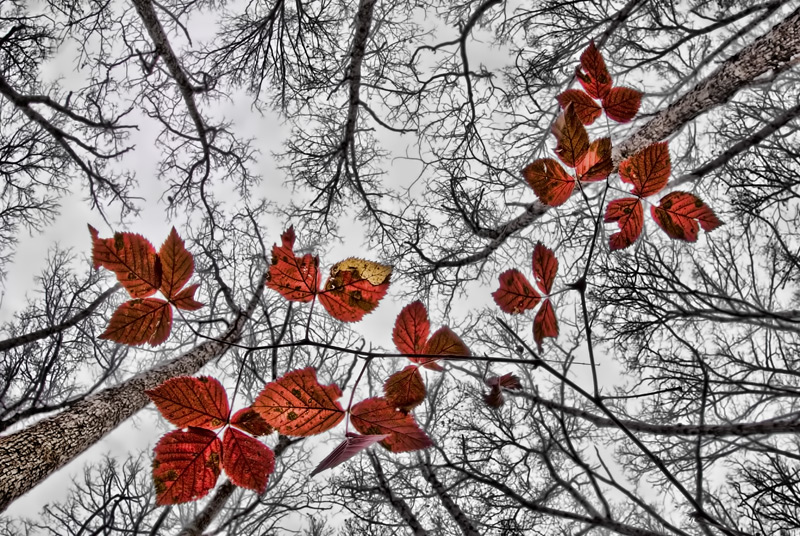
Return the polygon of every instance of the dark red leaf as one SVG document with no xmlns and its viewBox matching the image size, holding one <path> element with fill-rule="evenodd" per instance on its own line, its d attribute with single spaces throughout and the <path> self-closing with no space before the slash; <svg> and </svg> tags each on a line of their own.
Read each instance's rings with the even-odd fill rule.
<svg viewBox="0 0 800 536">
<path fill-rule="evenodd" d="M 397 410 L 383 398 L 371 398 L 355 404 L 351 410 L 351 422 L 358 432 L 365 435 L 390 435 L 380 443 L 393 453 L 423 449 L 432 445 L 431 439 L 419 428 L 412 415 Z"/>
<path fill-rule="evenodd" d="M 154 403 L 166 420 L 180 428 L 190 427 L 197 427 L 209 429 L 216 429 L 227 423 L 230 413 L 227 396 L 224 388 L 218 380 L 208 376 L 194 377 L 185 376 L 169 379 L 154 389 L 145 392 Z"/>
<path fill-rule="evenodd" d="M 168 337 L 171 330 L 172 318 L 172 310 L 168 302 L 157 298 L 145 298 L 143 299 L 135 299 L 122 303 L 113 314 L 106 329 L 99 337 L 128 345 L 139 345 L 147 343 L 154 347 L 164 342 Z"/>
<path fill-rule="evenodd" d="M 238 411 L 230 418 L 230 424 L 255 436 L 263 436 L 271 434 L 274 430 L 251 406 Z"/>
<path fill-rule="evenodd" d="M 445 356 L 469 356 L 471 354 L 468 348 L 458 336 L 448 326 L 443 326 L 433 334 L 427 343 L 423 352 L 424 354 Z M 409 357 L 410 360 L 432 370 L 440 371 L 444 369 L 437 363 L 435 358 L 421 358 Z"/>
<path fill-rule="evenodd" d="M 275 467 L 273 451 L 260 441 L 233 428 L 228 428 L 225 432 L 223 442 L 223 468 L 232 482 L 238 486 L 255 491 L 259 493 L 264 493 L 266 489 L 269 475 L 273 472 Z"/>
<path fill-rule="evenodd" d="M 424 400 L 426 393 L 425 385 L 418 367 L 414 365 L 409 365 L 401 371 L 394 374 L 385 382 L 384 387 L 385 399 L 393 406 L 404 411 L 409 411 L 418 405 Z"/>
<path fill-rule="evenodd" d="M 700 225 L 708 233 L 723 224 L 711 209 L 700 199 L 692 194 L 685 192 L 676 191 L 668 194 L 661 199 L 658 206 L 651 206 L 651 213 L 655 221 L 671 238 L 693 242 L 697 240 Z"/>
<path fill-rule="evenodd" d="M 578 177 L 581 182 L 588 182 L 604 180 L 610 175 L 613 170 L 611 139 L 607 137 L 597 139 L 591 143 L 586 154 L 576 167 L 576 172 Z"/>
<path fill-rule="evenodd" d="M 184 242 L 179 236 L 175 228 L 173 227 L 168 237 L 159 250 L 159 257 L 161 262 L 162 272 L 162 278 L 160 288 L 161 292 L 168 300 L 173 301 L 177 296 L 179 292 L 191 277 L 194 271 L 194 265 L 193 256 L 186 250 Z"/>
<path fill-rule="evenodd" d="M 100 239 L 96 229 L 88 225 L 92 239 L 92 256 L 95 269 L 101 266 L 114 272 L 118 280 L 133 298 L 142 298 L 150 296 L 156 292 L 161 285 L 162 275 L 161 263 L 152 244 L 139 234 L 127 233 L 115 233 L 113 238 Z"/>
<path fill-rule="evenodd" d="M 517 390 L 521 389 L 521 384 L 518 377 L 510 373 L 497 377 L 492 377 L 485 379 L 486 386 L 502 388 L 508 390 Z"/>
<path fill-rule="evenodd" d="M 172 300 L 171 303 L 180 309 L 192 311 L 203 307 L 204 305 L 194 299 L 194 295 L 200 284 L 194 284 L 185 288 L 176 294 Z"/>
<path fill-rule="evenodd" d="M 566 108 L 567 105 L 571 103 L 580 121 L 585 125 L 591 125 L 602 113 L 602 109 L 600 105 L 585 92 L 577 89 L 569 89 L 557 96 L 557 99 L 562 109 Z"/>
<path fill-rule="evenodd" d="M 636 196 L 645 197 L 658 193 L 667 183 L 671 170 L 670 156 L 667 142 L 659 142 L 650 145 L 622 162 L 619 169 L 622 181 L 635 185 L 631 193 Z"/>
<path fill-rule="evenodd" d="M 319 282 L 319 274 L 318 269 L 319 259 L 307 253 L 301 257 L 296 257 L 293 251 L 295 236 L 293 225 L 281 235 L 282 246 L 273 245 L 272 257 L 267 279 L 267 286 L 281 294 L 286 300 L 301 302 L 311 302 L 316 294 Z"/>
<path fill-rule="evenodd" d="M 534 339 L 540 352 L 543 339 L 546 337 L 552 337 L 554 338 L 558 336 L 558 327 L 556 318 L 551 301 L 548 299 L 544 301 L 535 318 L 533 328 Z"/>
<path fill-rule="evenodd" d="M 502 273 L 499 278 L 500 284 L 500 288 L 492 294 L 493 297 L 498 306 L 505 312 L 511 314 L 517 314 L 536 307 L 540 300 L 540 296 L 522 273 L 515 269 L 511 269 Z"/>
<path fill-rule="evenodd" d="M 409 354 L 418 354 L 423 352 L 426 343 L 429 336 L 430 329 L 430 325 L 425 307 L 420 301 L 415 301 L 402 309 L 396 320 L 392 335 L 396 347 L 400 353 Z"/>
<path fill-rule="evenodd" d="M 156 491 L 156 504 L 161 505 L 178 504 L 198 499 L 206 495 L 214 487 L 220 473 L 221 455 L 222 445 L 214 432 L 200 428 L 190 428 L 186 431 L 176 430 L 163 436 L 154 449 L 153 478 Z"/>
<path fill-rule="evenodd" d="M 558 261 L 552 251 L 540 242 L 537 242 L 533 254 L 533 270 L 536 283 L 540 290 L 545 294 L 551 294 L 552 286 L 558 267 Z"/>
<path fill-rule="evenodd" d="M 543 158 L 534 161 L 522 170 L 523 176 L 529 185 L 544 204 L 555 207 L 560 205 L 567 201 L 571 195 L 575 184 L 575 179 L 568 173 L 564 169 L 554 158 Z"/>
<path fill-rule="evenodd" d="M 314 470 L 310 476 L 313 476 L 325 470 L 333 468 L 350 459 L 373 444 L 384 440 L 388 438 L 389 434 L 377 435 L 362 435 L 351 433 L 346 433 L 346 439 L 335 448 Z"/>
<path fill-rule="evenodd" d="M 585 51 L 581 54 L 581 66 L 575 71 L 579 81 L 588 94 L 593 98 L 599 100 L 603 99 L 611 89 L 613 83 L 602 56 L 592 40 Z"/>
<path fill-rule="evenodd" d="M 356 258 L 349 258 L 338 263 L 331 268 L 330 275 L 323 289 L 319 294 L 319 300 L 330 315 L 339 320 L 347 322 L 356 322 L 375 309 L 388 290 L 392 267 L 374 262 Z"/>
<path fill-rule="evenodd" d="M 557 145 L 555 151 L 558 157 L 569 167 L 575 167 L 588 151 L 589 145 L 589 139 L 585 128 L 579 119 L 570 103 L 557 119 L 553 125 L 552 130 L 557 140 Z"/>
<path fill-rule="evenodd" d="M 606 115 L 611 119 L 620 123 L 625 123 L 631 121 L 637 114 L 641 103 L 642 93 L 633 89 L 625 87 L 614 87 L 608 93 L 602 102 Z"/>
<path fill-rule="evenodd" d="M 637 198 L 632 198 L 628 197 L 611 201 L 608 206 L 604 218 L 604 222 L 617 222 L 620 230 L 610 236 L 610 250 L 616 250 L 626 248 L 633 244 L 641 233 L 643 226 L 643 210 L 641 201 Z"/>
</svg>

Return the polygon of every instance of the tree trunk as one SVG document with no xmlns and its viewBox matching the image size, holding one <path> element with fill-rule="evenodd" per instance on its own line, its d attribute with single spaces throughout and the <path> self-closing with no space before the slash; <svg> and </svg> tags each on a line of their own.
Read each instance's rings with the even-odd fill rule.
<svg viewBox="0 0 800 536">
<path fill-rule="evenodd" d="M 156 387 L 168 379 L 178 376 L 194 374 L 210 361 L 223 355 L 232 344 L 239 340 L 243 329 L 263 293 L 263 280 L 244 312 L 240 311 L 231 327 L 218 339 L 200 344 L 187 352 L 168 362 L 136 375 L 119 385 L 106 389 L 79 402 L 69 409 L 13 434 L 0 438 L 0 512 L 4 511 L 15 499 L 26 493 L 52 473 L 65 465 L 105 436 L 124 421 L 146 406 L 150 401 L 145 391 Z"/>
</svg>

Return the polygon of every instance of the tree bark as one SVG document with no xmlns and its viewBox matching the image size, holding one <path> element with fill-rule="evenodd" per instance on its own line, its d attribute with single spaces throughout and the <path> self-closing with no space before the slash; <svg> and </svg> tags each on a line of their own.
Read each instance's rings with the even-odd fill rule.
<svg viewBox="0 0 800 536">
<path fill-rule="evenodd" d="M 67 410 L 13 434 L 0 438 L 0 512 L 4 511 L 15 499 L 29 491 L 53 472 L 62 467 L 98 441 L 124 421 L 146 406 L 150 401 L 145 391 L 156 387 L 168 379 L 178 376 L 194 374 L 211 360 L 222 356 L 232 344 L 239 340 L 247 320 L 254 310 L 263 292 L 263 279 L 245 311 L 239 312 L 231 327 L 217 339 L 203 343 L 170 361 L 139 374 L 120 384 L 88 397 Z"/>
</svg>

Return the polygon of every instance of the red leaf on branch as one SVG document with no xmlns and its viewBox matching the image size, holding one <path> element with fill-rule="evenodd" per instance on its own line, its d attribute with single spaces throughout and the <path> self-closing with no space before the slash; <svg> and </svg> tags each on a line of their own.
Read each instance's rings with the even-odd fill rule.
<svg viewBox="0 0 800 536">
<path fill-rule="evenodd" d="M 255 436 L 263 436 L 271 434 L 274 430 L 251 406 L 238 411 L 230 418 L 230 424 Z"/>
<path fill-rule="evenodd" d="M 273 451 L 261 442 L 233 428 L 228 428 L 225 432 L 223 442 L 223 468 L 232 482 L 238 486 L 262 493 L 266 490 L 269 475 L 273 472 L 275 467 Z"/>
<path fill-rule="evenodd" d="M 290 372 L 277 380 L 266 385 L 252 405 L 253 409 L 260 414 L 264 421 L 282 434 L 292 436 L 309 436 L 321 433 L 336 426 L 344 416 L 344 411 L 337 401 L 343 394 L 337 385 L 321 386 L 317 381 L 315 368 L 308 367 Z"/>
<path fill-rule="evenodd" d="M 569 89 L 557 96 L 557 99 L 562 109 L 566 108 L 567 105 L 572 104 L 576 114 L 580 120 L 584 125 L 591 125 L 602 113 L 602 108 L 588 94 L 583 91 L 575 89 Z"/>
<path fill-rule="evenodd" d="M 156 298 L 133 299 L 122 304 L 113 313 L 106 330 L 98 337 L 129 345 L 140 345 L 148 342 L 152 347 L 163 343 L 168 337 L 171 329 L 172 319 L 172 310 L 168 302 Z"/>
<path fill-rule="evenodd" d="M 412 415 L 397 410 L 383 398 L 370 398 L 354 405 L 351 410 L 351 422 L 358 432 L 367 435 L 390 435 L 380 443 L 392 452 L 405 452 L 427 448 L 433 444 L 425 433 L 419 428 Z"/>
<path fill-rule="evenodd" d="M 338 263 L 331 268 L 329 277 L 324 286 L 324 290 L 319 293 L 319 301 L 332 317 L 347 322 L 356 322 L 375 309 L 388 290 L 392 267 L 374 262 L 356 258 L 349 258 Z"/>
<path fill-rule="evenodd" d="M 375 443 L 382 441 L 390 436 L 386 434 L 380 435 L 362 435 L 351 433 L 346 433 L 346 439 L 335 448 L 312 472 L 309 476 L 313 476 L 325 470 L 335 467 L 348 460 Z"/>
<path fill-rule="evenodd" d="M 564 169 L 554 158 L 543 158 L 534 161 L 522 170 L 523 176 L 529 185 L 544 204 L 555 207 L 560 205 L 567 201 L 571 195 L 575 184 L 575 179 L 569 174 Z"/>
<path fill-rule="evenodd" d="M 602 104 L 606 114 L 611 119 L 620 123 L 625 123 L 631 121 L 637 114 L 641 103 L 642 93 L 636 90 L 625 87 L 613 87 L 603 99 Z"/>
<path fill-rule="evenodd" d="M 194 294 L 199 287 L 199 284 L 194 284 L 185 288 L 176 294 L 171 303 L 180 309 L 192 311 L 203 307 L 205 305 L 199 302 L 194 299 Z"/>
<path fill-rule="evenodd" d="M 308 302 L 312 301 L 317 291 L 319 280 L 319 274 L 318 270 L 319 258 L 308 254 L 301 257 L 295 256 L 293 249 L 295 238 L 293 225 L 281 235 L 282 246 L 273 245 L 271 264 L 269 268 L 266 285 L 270 288 L 277 291 L 287 300 L 301 302 Z"/>
<path fill-rule="evenodd" d="M 434 355 L 439 355 L 444 357 L 453 356 L 470 356 L 471 352 L 463 341 L 447 326 L 443 326 L 433 334 L 426 344 L 423 354 Z M 426 368 L 439 371 L 444 370 L 437 362 L 437 358 L 423 357 L 408 357 L 412 362 L 420 364 Z"/>
<path fill-rule="evenodd" d="M 607 137 L 597 139 L 591 143 L 586 154 L 576 167 L 576 172 L 578 177 L 581 182 L 590 182 L 604 180 L 610 175 L 613 170 L 611 139 Z"/>
<path fill-rule="evenodd" d="M 610 236 L 610 249 L 615 250 L 627 248 L 636 240 L 641 233 L 643 226 L 643 210 L 641 201 L 637 198 L 628 197 L 614 200 L 609 203 L 604 218 L 604 222 L 617 222 L 620 230 Z"/>
<path fill-rule="evenodd" d="M 568 104 L 562 113 L 553 124 L 552 131 L 557 140 L 557 145 L 555 151 L 560 160 L 570 167 L 575 167 L 588 151 L 589 145 L 589 139 L 586 130 L 574 110 L 572 105 Z"/>
<path fill-rule="evenodd" d="M 510 373 L 499 377 L 491 377 L 485 380 L 486 385 L 490 387 L 490 392 L 483 395 L 484 402 L 491 407 L 498 408 L 502 406 L 505 401 L 501 390 L 518 390 L 522 388 L 518 377 Z"/>
<path fill-rule="evenodd" d="M 622 181 L 635 185 L 632 194 L 641 197 L 646 197 L 658 193 L 666 186 L 671 170 L 671 162 L 667 142 L 659 142 L 650 145 L 622 162 L 619 169 Z"/>
<path fill-rule="evenodd" d="M 672 238 L 693 242 L 697 240 L 700 225 L 707 233 L 722 225 L 722 223 L 708 206 L 700 199 L 692 194 L 685 192 L 676 191 L 668 194 L 661 199 L 658 206 L 651 206 L 651 213 L 657 224 Z"/>
<path fill-rule="evenodd" d="M 558 327 L 556 318 L 551 301 L 547 298 L 543 303 L 536 315 L 533 326 L 533 331 L 534 339 L 540 352 L 541 352 L 543 339 L 546 337 L 550 337 L 554 338 L 558 336 Z"/>
<path fill-rule="evenodd" d="M 603 99 L 612 88 L 612 80 L 602 56 L 592 40 L 585 51 L 581 54 L 581 65 L 576 70 L 576 75 L 579 81 L 587 93 L 593 98 L 599 100 Z"/>
<path fill-rule="evenodd" d="M 494 300 L 501 309 L 503 311 L 510 314 L 517 314 L 536 307 L 541 299 L 540 295 L 536 291 L 524 275 L 518 269 L 511 269 L 502 273 L 499 278 L 500 284 L 500 288 L 492 293 Z"/>
<path fill-rule="evenodd" d="M 152 464 L 154 485 L 157 493 L 156 500 L 157 505 L 178 504 L 198 499 L 206 495 L 214 486 L 220 473 L 221 451 L 222 445 L 214 432 L 200 428 L 190 428 L 186 431 L 176 430 L 164 435 L 154 449 L 155 456 Z"/>
<path fill-rule="evenodd" d="M 154 389 L 145 391 L 166 420 L 180 428 L 191 427 L 197 427 L 209 429 L 216 429 L 227 423 L 230 413 L 227 396 L 224 388 L 218 380 L 207 376 L 195 377 L 184 376 L 169 379 Z"/>
<path fill-rule="evenodd" d="M 384 391 L 386 400 L 394 407 L 406 412 L 409 411 L 418 405 L 424 400 L 426 393 L 426 389 L 420 372 L 418 367 L 414 365 L 409 365 L 401 371 L 391 375 L 384 385 Z"/>
<path fill-rule="evenodd" d="M 416 354 L 423 353 L 424 348 L 429 336 L 430 328 L 430 324 L 425 307 L 422 302 L 417 300 L 406 306 L 402 309 L 396 320 L 392 335 L 396 347 L 400 353 L 409 354 Z"/>
<path fill-rule="evenodd" d="M 155 293 L 161 285 L 162 277 L 162 267 L 159 259 L 152 244 L 139 234 L 127 233 L 115 233 L 113 238 L 100 239 L 96 229 L 88 225 L 92 239 L 92 257 L 95 270 L 101 266 L 114 272 L 118 280 L 133 298 L 145 298 Z"/>
<path fill-rule="evenodd" d="M 534 249 L 532 263 L 533 267 L 534 277 L 538 287 L 544 294 L 549 295 L 551 291 L 553 282 L 558 268 L 558 262 L 552 251 L 538 241 Z"/>
<path fill-rule="evenodd" d="M 160 288 L 161 291 L 168 300 L 172 301 L 177 297 L 179 292 L 191 277 L 194 271 L 194 264 L 193 257 L 186 249 L 183 241 L 179 236 L 175 228 L 173 227 L 168 237 L 159 250 L 159 256 L 162 268 L 162 278 Z"/>
</svg>

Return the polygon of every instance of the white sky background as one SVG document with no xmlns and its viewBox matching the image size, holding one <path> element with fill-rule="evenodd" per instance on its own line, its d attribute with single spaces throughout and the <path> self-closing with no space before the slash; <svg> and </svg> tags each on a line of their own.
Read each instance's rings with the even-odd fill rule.
<svg viewBox="0 0 800 536">
<path fill-rule="evenodd" d="M 152 144 L 159 128 L 150 120 L 136 118 L 141 128 L 131 134 L 131 141 L 137 148 L 123 158 L 121 166 L 135 170 L 140 186 L 137 194 L 145 198 L 138 204 L 142 214 L 127 228 L 109 229 L 97 213 L 90 211 L 78 179 L 73 196 L 62 199 L 60 216 L 41 235 L 20 237 L 15 259 L 4 283 L 0 321 L 5 321 L 24 306 L 26 296 L 35 291 L 34 278 L 45 265 L 46 251 L 55 243 L 68 247 L 85 259 L 86 269 L 90 269 L 91 243 L 87 223 L 99 228 L 101 236 L 108 236 L 115 231 L 130 231 L 142 234 L 158 248 L 174 225 L 181 235 L 183 222 L 164 220 L 165 204 L 159 200 L 164 189 L 155 176 L 160 153 Z M 125 423 L 95 446 L 11 505 L 6 515 L 36 517 L 44 504 L 66 499 L 73 477 L 81 478 L 83 465 L 100 460 L 103 453 L 110 452 L 123 458 L 128 454 L 152 447 L 165 430 L 154 411 L 146 411 Z M 259 151 L 256 170 L 263 182 L 253 193 L 273 201 L 288 201 L 292 193 L 282 185 L 285 179 L 271 154 L 279 150 L 290 131 L 272 114 L 261 115 L 251 108 L 251 98 L 239 93 L 221 105 L 223 114 L 231 120 L 240 138 L 256 138 Z M 406 303 L 391 299 L 396 290 L 390 287 L 389 294 L 377 310 L 355 326 L 369 343 L 392 349 L 391 332 L 395 317 Z M 359 224 L 354 226 L 345 243 L 326 243 L 326 251 L 320 260 L 323 273 L 334 263 L 351 256 L 376 258 L 364 248 Z M 418 173 L 418 164 L 398 157 L 384 166 L 387 173 L 382 180 L 396 188 L 412 185 Z M 487 287 L 473 282 L 468 293 L 454 302 L 454 311 L 479 308 L 493 303 L 490 294 L 496 287 L 496 277 Z M 67 87 L 71 77 L 76 76 L 68 49 L 47 64 L 46 73 L 54 79 L 59 77 Z M 469 46 L 470 60 L 474 66 L 483 63 L 496 65 L 499 57 L 505 56 L 473 40 Z M 301 223 L 274 220 L 262 231 L 267 243 L 278 242 L 281 231 L 293 223 L 302 239 Z M 188 26 L 196 43 L 214 36 L 214 22 L 209 20 L 198 20 Z M 413 139 L 388 133 L 384 138 L 393 142 L 384 146 L 402 158 Z M 602 358 L 601 380 L 607 387 L 619 381 L 613 360 Z M 436 41 L 451 39 L 455 34 L 454 28 L 446 28 L 436 35 Z M 331 443 L 318 441 L 316 455 L 322 458 L 331 447 Z M 444 323 L 433 313 L 431 323 L 434 330 Z M 527 274 L 525 262 L 517 267 Z M 381 137 L 385 131 L 379 129 L 376 134 Z M 176 39 L 172 46 L 180 48 Z M 530 332 L 523 334 L 530 340 Z M 556 286 L 564 282 L 557 279 Z"/>
</svg>

